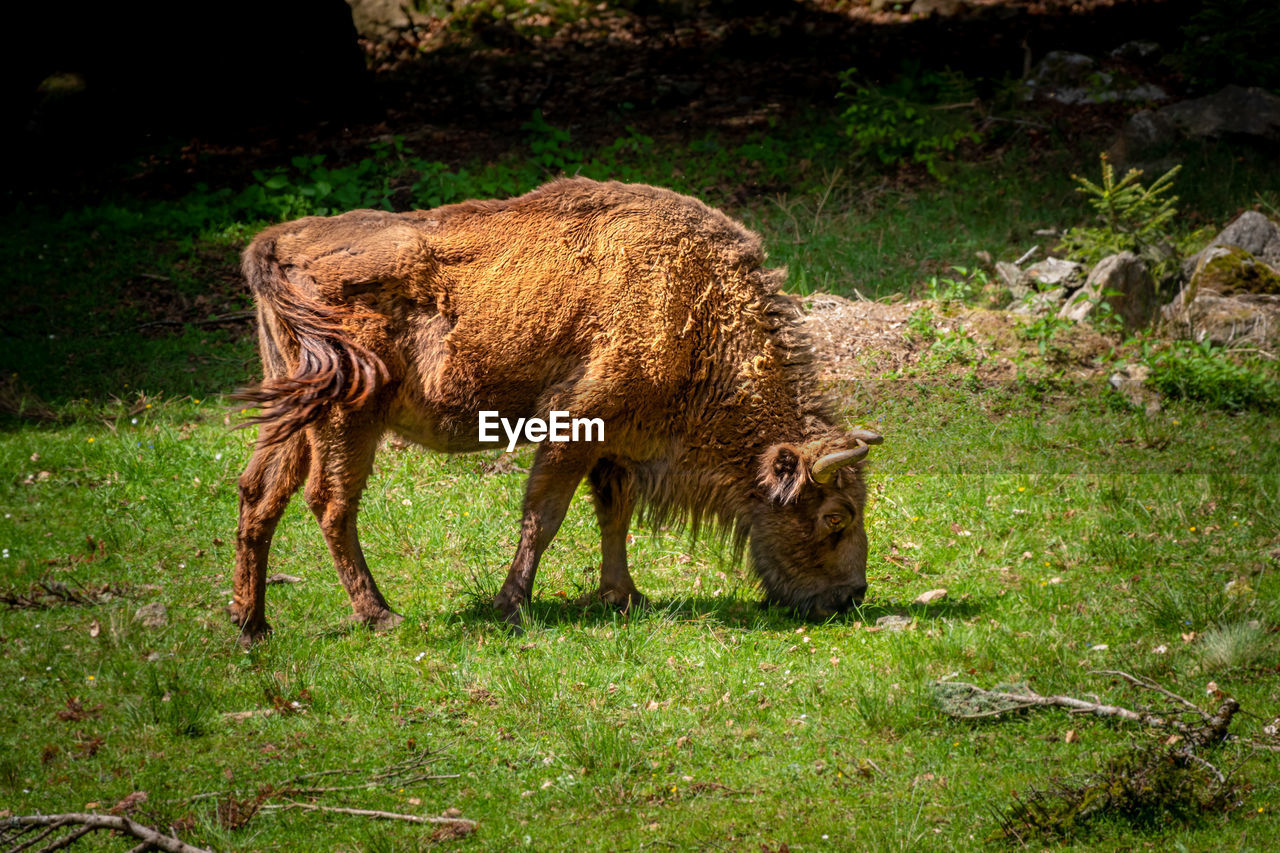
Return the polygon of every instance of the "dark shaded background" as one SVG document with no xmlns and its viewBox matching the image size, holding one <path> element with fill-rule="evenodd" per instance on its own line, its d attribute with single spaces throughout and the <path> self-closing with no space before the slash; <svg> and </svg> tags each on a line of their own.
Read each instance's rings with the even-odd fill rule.
<svg viewBox="0 0 1280 853">
<path fill-rule="evenodd" d="M 953 17 L 860 14 L 789 0 L 673 3 L 651 0 L 621 4 L 636 12 L 623 32 L 609 25 L 538 39 L 497 23 L 478 28 L 471 38 L 420 51 L 415 30 L 382 45 L 361 44 L 343 0 L 226 0 L 216 3 L 25 4 L 6 13 L 6 137 L 16 142 L 16 155 L 7 159 L 7 200 L 74 200 L 109 192 L 165 195 L 183 191 L 195 178 L 231 181 L 262 162 L 277 162 L 295 150 L 343 152 L 396 133 L 451 163 L 505 148 L 535 108 L 585 141 L 615 139 L 625 122 L 651 133 L 696 135 L 701 128 L 742 123 L 767 104 L 776 116 L 833 104 L 840 72 L 853 67 L 870 76 L 895 74 L 905 61 L 987 77 L 1015 76 L 1054 48 L 1098 54 L 1132 38 L 1175 44 L 1189 15 L 1203 4 L 1187 0 L 1093 0 L 1084 3 L 984 0 Z M 190 167 L 200 157 L 200 176 Z"/>
</svg>

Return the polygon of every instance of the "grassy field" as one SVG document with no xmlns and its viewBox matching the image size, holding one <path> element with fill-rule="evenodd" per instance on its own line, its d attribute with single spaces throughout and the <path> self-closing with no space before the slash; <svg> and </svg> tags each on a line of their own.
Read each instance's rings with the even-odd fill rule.
<svg viewBox="0 0 1280 853">
<path fill-rule="evenodd" d="M 1163 742 L 1168 732 L 1048 709 L 978 721 L 957 721 L 938 709 L 933 684 L 943 678 L 1103 699 L 1130 707 L 1155 699 L 1092 671 L 1123 668 L 1210 707 L 1210 680 L 1241 701 L 1233 732 L 1256 741 L 1280 713 L 1280 452 L 1275 415 L 1171 401 L 1151 416 L 1130 408 L 1100 382 L 1077 382 L 1052 369 L 996 386 L 935 377 L 832 387 L 850 421 L 885 433 L 871 468 L 869 598 L 861 611 L 818 625 L 760 606 L 751 576 L 711 542 L 637 528 L 632 570 L 654 609 L 628 617 L 572 603 L 594 585 L 599 541 L 585 490 L 541 565 L 527 633 L 514 637 L 497 624 L 488 606 L 515 548 L 523 474 L 485 470 L 492 455 L 445 457 L 413 449 L 384 448 L 362 507 L 362 540 L 375 577 L 407 622 L 387 636 L 354 629 L 316 525 L 300 501 L 291 506 L 275 539 L 272 569 L 302 580 L 268 588 L 273 638 L 245 654 L 221 611 L 229 599 L 238 478 L 253 435 L 232 430 L 226 393 L 255 378 L 256 358 L 246 324 L 204 322 L 247 307 L 234 273 L 234 254 L 266 214 L 220 195 L 166 205 L 96 206 L 64 217 L 36 210 L 9 217 L 4 261 L 22 309 L 4 322 L 6 419 L 0 435 L 0 590 L 15 602 L 0 611 L 0 808 L 19 814 L 109 808 L 133 792 L 147 792 L 134 818 L 215 850 L 404 850 L 446 842 L 428 826 L 279 808 L 293 802 L 429 815 L 456 809 L 479 829 L 457 845 L 475 849 L 971 850 L 988 846 L 1016 796 L 1102 771 L 1112 758 Z M 965 166 L 943 184 L 905 185 L 831 171 L 733 209 L 761 230 L 798 289 L 897 293 L 982 248 L 1009 259 L 1028 249 L 1036 228 L 1077 224 L 1084 216 L 1067 177 L 1093 154 Z M 1267 850 L 1280 835 L 1280 756 L 1231 742 L 1201 753 L 1238 782 L 1228 808 L 1175 818 L 1155 807 L 1128 820 L 1112 814 L 1068 831 L 1058 849 Z M 1245 157 L 1216 172 L 1209 157 L 1187 164 L 1188 230 L 1276 190 Z M 741 162 L 687 154 L 681 182 L 714 185 Z M 74 585 L 94 603 L 60 603 L 40 596 L 39 583 Z M 672 156 L 652 151 L 630 168 L 663 183 Z M 875 629 L 879 616 L 908 614 L 907 630 Z M 946 587 L 940 604 L 910 605 L 920 592 Z M 157 602 L 166 616 L 151 626 L 137 611 Z M 102 835 L 78 843 L 85 849 L 124 847 Z"/>
</svg>

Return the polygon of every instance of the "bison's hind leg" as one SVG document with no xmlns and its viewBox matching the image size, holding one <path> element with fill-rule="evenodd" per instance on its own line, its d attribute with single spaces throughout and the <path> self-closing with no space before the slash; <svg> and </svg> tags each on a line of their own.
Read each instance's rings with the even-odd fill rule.
<svg viewBox="0 0 1280 853">
<path fill-rule="evenodd" d="M 234 622 L 241 627 L 240 641 L 246 648 L 271 633 L 265 615 L 266 564 L 273 534 L 290 498 L 302 483 L 308 469 L 309 446 L 303 433 L 296 433 L 279 442 L 259 441 L 239 482 L 239 516 L 233 584 L 233 600 L 227 610 Z"/>
<path fill-rule="evenodd" d="M 311 428 L 311 468 L 307 483 L 306 499 L 320 525 L 340 578 L 352 604 L 355 620 L 379 631 L 392 629 L 404 620 L 389 607 L 370 572 L 358 540 L 356 522 L 360 497 L 370 474 L 377 445 L 383 431 L 382 425 L 364 414 L 337 409 L 319 426 Z"/>
</svg>

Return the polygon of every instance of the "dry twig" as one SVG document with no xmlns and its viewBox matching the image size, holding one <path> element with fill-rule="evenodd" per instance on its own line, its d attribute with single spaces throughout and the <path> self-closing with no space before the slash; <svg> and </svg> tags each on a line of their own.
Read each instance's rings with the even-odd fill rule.
<svg viewBox="0 0 1280 853">
<path fill-rule="evenodd" d="M 95 605 L 124 594 L 125 590 L 117 585 L 105 584 L 88 587 L 78 583 L 74 585 L 43 578 L 30 584 L 28 590 L 24 592 L 14 588 L 0 591 L 0 603 L 12 609 L 45 609 L 61 605 Z"/>
<path fill-rule="evenodd" d="M 1097 673 L 1120 677 L 1132 685 L 1156 692 L 1188 708 L 1200 717 L 1200 724 L 1191 724 L 1173 715 L 1159 715 L 1148 709 L 1134 710 L 1120 706 L 1062 695 L 1044 696 L 1025 687 L 1020 693 L 988 690 L 963 682 L 943 682 L 949 692 L 955 693 L 966 692 L 971 701 L 994 706 L 986 710 L 968 713 L 952 710 L 946 712 L 959 719 L 976 719 L 997 716 L 1011 711 L 1034 707 L 1056 706 L 1066 708 L 1071 712 L 1118 718 L 1157 728 L 1171 728 L 1200 745 L 1229 738 L 1227 728 L 1240 707 L 1236 699 L 1225 694 L 1216 694 L 1220 704 L 1212 714 L 1155 683 L 1120 671 L 1107 670 Z"/>
<path fill-rule="evenodd" d="M 99 830 L 112 830 L 128 834 L 138 839 L 148 846 L 172 853 L 211 853 L 205 849 L 193 846 L 122 816 L 87 813 L 60 813 L 62 814 L 13 816 L 0 820 L 0 832 L 5 842 L 13 841 L 33 827 L 46 826 L 45 831 L 26 842 L 6 849 L 5 853 L 19 853 L 45 838 L 58 828 L 72 826 L 79 827 L 68 835 L 44 847 L 42 851 L 51 851 L 64 848 L 88 833 Z"/>
<path fill-rule="evenodd" d="M 286 810 L 297 809 L 354 815 L 382 819 L 391 819 L 424 824 L 444 824 L 457 826 L 473 831 L 477 825 L 475 821 L 463 818 L 438 816 L 419 816 L 375 810 L 325 806 L 290 801 L 284 804 L 263 805 L 261 810 Z"/>
</svg>

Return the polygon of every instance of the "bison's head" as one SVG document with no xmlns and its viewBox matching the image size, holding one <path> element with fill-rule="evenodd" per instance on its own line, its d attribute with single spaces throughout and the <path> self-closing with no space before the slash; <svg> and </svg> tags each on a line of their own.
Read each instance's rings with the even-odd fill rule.
<svg viewBox="0 0 1280 853">
<path fill-rule="evenodd" d="M 881 435 L 860 430 L 849 433 L 845 446 L 833 450 L 830 445 L 805 448 L 783 443 L 769 447 L 759 459 L 757 496 L 752 504 L 749 543 L 751 559 L 769 600 L 817 618 L 825 618 L 852 605 L 861 605 L 866 589 L 867 542 L 863 515 L 867 495 L 860 465 L 871 445 L 881 443 Z"/>
</svg>

